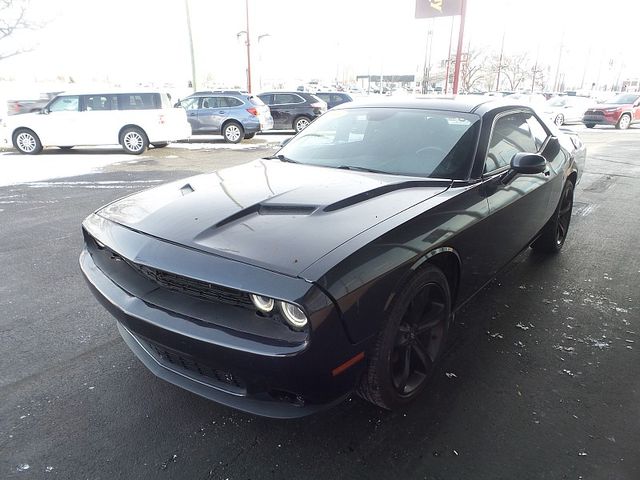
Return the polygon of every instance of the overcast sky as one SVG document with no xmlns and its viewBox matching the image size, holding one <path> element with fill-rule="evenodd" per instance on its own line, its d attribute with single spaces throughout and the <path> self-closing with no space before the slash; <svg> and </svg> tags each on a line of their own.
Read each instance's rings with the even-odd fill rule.
<svg viewBox="0 0 640 480">
<path fill-rule="evenodd" d="M 451 24 L 451 18 L 414 20 L 415 0 L 314 0 L 249 0 L 255 91 L 270 80 L 285 79 L 294 84 L 316 78 L 327 82 L 351 74 L 415 74 L 424 62 L 427 30 L 432 26 L 434 40 L 432 52 L 434 63 L 446 57 Z M 147 82 L 186 84 L 191 75 L 184 0 L 111 0 L 107 2 L 84 0 L 31 0 L 31 17 L 48 23 L 44 29 L 16 38 L 21 44 L 34 46 L 33 52 L 0 62 L 0 77 L 25 81 L 72 76 L 76 81 Z M 574 78 L 617 75 L 624 57 L 625 73 L 640 77 L 640 62 L 634 50 L 637 40 L 634 36 L 640 12 L 638 2 L 630 0 L 609 1 L 595 0 L 468 0 L 465 46 L 498 50 L 504 33 L 506 54 L 527 51 L 532 59 L 536 56 L 555 69 L 561 44 L 563 48 L 563 71 L 569 79 Z M 244 0 L 189 0 L 199 82 L 244 86 L 246 62 L 244 40 L 236 34 L 246 29 Z M 270 34 L 258 43 L 257 35 Z"/>
</svg>

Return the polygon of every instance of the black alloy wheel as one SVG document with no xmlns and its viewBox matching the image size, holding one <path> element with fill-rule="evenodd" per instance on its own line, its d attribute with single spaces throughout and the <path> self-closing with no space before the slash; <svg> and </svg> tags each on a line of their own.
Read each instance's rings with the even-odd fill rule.
<svg viewBox="0 0 640 480">
<path fill-rule="evenodd" d="M 567 237 L 572 213 L 574 186 L 570 179 L 566 183 L 557 207 L 552 217 L 543 228 L 539 237 L 535 240 L 531 246 L 533 250 L 545 253 L 558 253 L 562 248 Z"/>
<path fill-rule="evenodd" d="M 563 196 L 561 200 L 558 214 L 555 243 L 558 250 L 562 247 L 566 239 L 570 223 L 573 204 L 573 184 L 569 181 L 563 191 Z"/>
<path fill-rule="evenodd" d="M 398 328 L 394 348 L 391 355 L 391 369 L 392 383 L 399 396 L 409 397 L 420 388 L 433 372 L 435 360 L 442 349 L 444 338 L 446 320 L 445 296 L 441 287 L 434 283 L 429 283 L 414 297 Z"/>
<path fill-rule="evenodd" d="M 427 264 L 419 269 L 402 289 L 370 353 L 366 372 L 357 388 L 358 394 L 367 400 L 381 407 L 392 410 L 407 404 L 423 391 L 436 368 L 445 346 L 451 313 L 451 296 L 447 279 L 443 272 L 433 265 Z"/>
</svg>

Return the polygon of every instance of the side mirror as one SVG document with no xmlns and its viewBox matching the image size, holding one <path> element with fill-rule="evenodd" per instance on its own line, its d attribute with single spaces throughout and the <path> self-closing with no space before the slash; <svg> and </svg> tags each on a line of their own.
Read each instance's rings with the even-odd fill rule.
<svg viewBox="0 0 640 480">
<path fill-rule="evenodd" d="M 280 144 L 280 146 L 281 148 L 285 146 L 291 141 L 293 137 L 291 137 L 284 139 Z"/>
<path fill-rule="evenodd" d="M 40 113 L 43 114 L 48 115 L 50 113 L 50 109 L 47 107 L 40 109 Z"/>
<path fill-rule="evenodd" d="M 524 153 L 520 152 L 515 154 L 511 161 L 511 170 L 521 174 L 536 174 L 544 172 L 546 168 L 546 160 L 543 156 L 538 154 Z"/>
<path fill-rule="evenodd" d="M 532 175 L 534 174 L 543 173 L 546 169 L 546 160 L 542 155 L 536 154 L 519 152 L 514 155 L 511 161 L 510 169 L 502 178 L 502 183 L 507 184 L 518 174 Z"/>
</svg>

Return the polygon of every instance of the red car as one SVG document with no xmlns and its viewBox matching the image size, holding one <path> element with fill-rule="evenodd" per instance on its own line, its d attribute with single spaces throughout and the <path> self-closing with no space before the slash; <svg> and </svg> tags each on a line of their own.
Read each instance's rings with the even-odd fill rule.
<svg viewBox="0 0 640 480">
<path fill-rule="evenodd" d="M 631 124 L 640 122 L 640 93 L 623 93 L 615 97 L 606 103 L 586 110 L 582 120 L 587 128 L 593 128 L 596 124 L 613 125 L 618 129 L 627 129 Z"/>
</svg>

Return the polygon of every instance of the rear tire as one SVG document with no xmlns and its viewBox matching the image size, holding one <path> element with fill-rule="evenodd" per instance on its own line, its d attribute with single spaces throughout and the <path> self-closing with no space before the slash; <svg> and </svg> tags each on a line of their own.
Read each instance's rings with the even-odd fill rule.
<svg viewBox="0 0 640 480">
<path fill-rule="evenodd" d="M 229 122 L 223 127 L 222 134 L 224 138 L 227 143 L 239 143 L 244 137 L 244 131 L 242 126 L 238 123 L 234 121 Z"/>
<path fill-rule="evenodd" d="M 74 147 L 72 146 L 59 146 L 57 147 L 61 150 L 63 150 L 67 151 L 72 149 Z"/>
<path fill-rule="evenodd" d="M 244 135 L 244 139 L 249 140 L 247 139 L 251 139 L 255 137 L 256 133 L 249 133 L 251 134 L 246 134 Z"/>
<path fill-rule="evenodd" d="M 594 128 L 595 124 L 590 123 L 586 123 L 588 124 L 585 124 L 586 128 L 590 128 L 588 129 Z"/>
<path fill-rule="evenodd" d="M 615 126 L 616 129 L 619 129 L 624 130 L 629 128 L 631 122 L 631 118 L 629 114 L 625 112 L 620 118 Z"/>
<path fill-rule="evenodd" d="M 297 133 L 298 133 L 305 129 L 311 122 L 309 118 L 304 116 L 300 116 L 295 119 L 293 123 L 293 127 L 296 132 Z"/>
<path fill-rule="evenodd" d="M 34 155 L 40 153 L 43 148 L 40 140 L 36 133 L 29 129 L 25 128 L 20 128 L 14 132 L 12 137 L 13 145 L 20 153 L 25 154 Z"/>
<path fill-rule="evenodd" d="M 358 394 L 366 400 L 383 408 L 391 410 L 408 404 L 424 390 L 437 365 L 445 346 L 451 314 L 451 295 L 446 276 L 435 266 L 428 264 L 418 271 L 403 288 L 390 312 L 388 318 L 384 321 L 375 344 L 370 354 L 366 372 L 357 388 Z"/>
<path fill-rule="evenodd" d="M 158 142 L 150 144 L 155 148 L 163 148 L 167 146 L 168 144 L 168 142 Z"/>
<path fill-rule="evenodd" d="M 543 228 L 541 234 L 530 247 L 535 251 L 554 254 L 560 252 L 565 242 L 570 223 L 573 203 L 573 197 L 574 187 L 573 183 L 569 179 L 566 183 L 557 207 L 552 217 Z"/>
<path fill-rule="evenodd" d="M 120 138 L 120 143 L 127 154 L 138 155 L 146 151 L 149 145 L 148 139 L 144 131 L 138 127 L 127 127 L 122 132 Z"/>
</svg>

